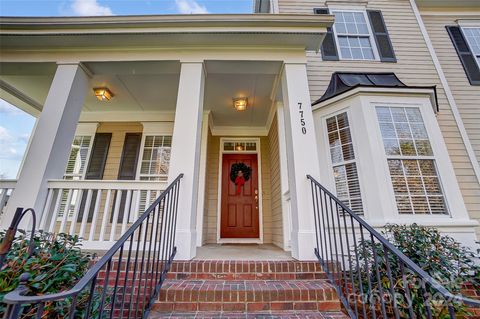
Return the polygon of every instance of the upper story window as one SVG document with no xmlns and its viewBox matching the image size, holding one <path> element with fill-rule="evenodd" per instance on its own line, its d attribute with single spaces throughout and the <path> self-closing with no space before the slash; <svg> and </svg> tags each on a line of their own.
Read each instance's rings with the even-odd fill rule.
<svg viewBox="0 0 480 319">
<path fill-rule="evenodd" d="M 465 26 L 461 27 L 457 25 L 455 26 L 446 26 L 447 31 L 452 41 L 454 47 L 468 79 L 471 85 L 480 85 L 480 26 Z"/>
<path fill-rule="evenodd" d="M 358 214 L 363 214 L 363 206 L 361 196 L 359 179 L 358 175 L 348 117 L 346 112 L 344 112 L 326 119 L 327 129 L 331 160 L 335 183 L 336 192 L 339 199 L 349 207 L 353 211 Z"/>
<path fill-rule="evenodd" d="M 480 66 L 480 27 L 464 27 L 463 30 L 464 35 L 471 50 L 475 58 L 478 65 Z"/>
<path fill-rule="evenodd" d="M 166 180 L 168 176 L 171 148 L 172 137 L 165 135 L 147 135 L 145 138 L 142 154 L 141 165 L 139 175 L 139 180 Z"/>
<path fill-rule="evenodd" d="M 335 20 L 334 29 L 341 59 L 350 60 L 375 60 L 375 55 L 373 46 L 374 40 L 369 26 L 367 23 L 366 13 L 359 11 L 336 11 L 336 10 L 331 13 L 335 15 Z"/>
<path fill-rule="evenodd" d="M 335 15 L 335 22 L 333 28 L 329 26 L 321 47 L 322 59 L 326 61 L 351 60 L 392 62 L 396 62 L 396 58 L 391 40 L 381 11 L 377 10 L 350 10 L 344 9 L 314 8 L 315 14 L 331 14 Z"/>
<path fill-rule="evenodd" d="M 391 179 L 399 214 L 448 214 L 433 152 L 420 110 L 415 107 L 397 107 L 377 106 L 376 111 Z"/>
</svg>

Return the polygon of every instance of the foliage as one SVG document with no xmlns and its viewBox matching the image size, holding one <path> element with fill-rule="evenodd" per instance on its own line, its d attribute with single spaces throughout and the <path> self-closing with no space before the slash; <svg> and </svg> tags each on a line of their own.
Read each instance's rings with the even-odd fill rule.
<svg viewBox="0 0 480 319">
<path fill-rule="evenodd" d="M 0 316 L 2 316 L 6 306 L 3 302 L 4 296 L 15 289 L 19 284 L 19 278 L 21 274 L 28 273 L 30 278 L 27 284 L 29 291 L 28 295 L 43 295 L 61 292 L 71 289 L 75 284 L 86 272 L 94 256 L 80 250 L 81 243 L 78 237 L 65 234 L 56 235 L 43 232 L 36 233 L 34 239 L 35 253 L 28 259 L 28 246 L 31 238 L 25 232 L 19 231 L 21 234 L 15 238 L 4 265 L 0 271 Z M 45 303 L 43 318 L 64 318 L 68 316 L 70 306 L 72 302 L 72 297 L 59 301 Z M 82 318 L 88 303 L 89 292 L 88 288 L 78 296 L 75 318 Z M 22 318 L 33 318 L 37 307 L 32 307 L 24 309 Z M 99 291 L 97 290 L 92 301 L 93 315 L 99 306 Z M 0 239 L 3 240 L 5 233 L 1 232 Z"/>
<path fill-rule="evenodd" d="M 411 295 L 411 305 L 418 318 L 426 318 L 425 307 L 425 299 L 430 307 L 434 318 L 450 318 L 444 298 L 426 282 L 422 282 L 419 276 L 404 265 L 401 265 L 397 257 L 386 250 L 382 244 L 367 239 L 359 243 L 357 250 L 360 256 L 358 262 L 354 267 L 356 286 L 363 285 L 363 300 L 372 311 L 380 312 L 380 302 L 378 298 L 385 298 L 387 306 L 386 312 L 393 314 L 392 300 L 395 299 L 400 313 L 400 317 L 409 317 L 408 312 L 409 299 L 405 297 Z M 438 229 L 413 224 L 411 225 L 387 225 L 383 233 L 386 238 L 405 255 L 453 294 L 458 295 L 464 285 L 469 284 L 475 289 L 480 290 L 480 267 L 478 263 L 478 255 L 467 248 L 463 247 L 451 237 L 440 234 Z M 457 302 L 453 302 L 455 312 L 459 315 L 468 315 L 467 306 Z M 378 274 L 374 268 L 375 260 L 379 269 Z M 389 280 L 388 271 L 392 273 L 392 281 Z M 368 293 L 369 284 L 373 289 Z M 365 272 L 368 266 L 371 272 Z M 404 274 L 400 266 L 404 266 Z"/>
<path fill-rule="evenodd" d="M 248 181 L 250 177 L 252 171 L 251 167 L 248 166 L 244 163 L 236 163 L 232 165 L 230 173 L 230 180 L 235 183 L 235 181 L 239 171 L 242 171 L 245 181 Z"/>
</svg>

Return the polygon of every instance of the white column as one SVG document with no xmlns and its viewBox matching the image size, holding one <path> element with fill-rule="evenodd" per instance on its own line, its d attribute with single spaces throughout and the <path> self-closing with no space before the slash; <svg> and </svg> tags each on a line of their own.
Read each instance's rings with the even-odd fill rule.
<svg viewBox="0 0 480 319">
<path fill-rule="evenodd" d="M 37 224 L 40 220 L 47 193 L 47 180 L 52 179 L 58 179 L 63 177 L 69 154 L 88 85 L 88 76 L 79 64 L 58 64 L 57 69 L 44 105 L 40 115 L 18 179 L 15 191 L 9 200 L 7 209 L 1 223 L 3 227 L 8 227 L 17 207 L 34 208 L 37 214 Z M 22 226 L 27 225 L 22 222 Z"/>
<path fill-rule="evenodd" d="M 199 168 L 200 156 L 200 146 L 204 91 L 204 82 L 205 76 L 202 62 L 183 62 L 181 68 L 175 117 L 172 145 L 172 151 L 169 172 L 169 181 L 175 179 L 180 173 L 184 174 L 181 184 L 179 196 L 176 237 L 177 254 L 176 258 L 180 260 L 189 260 L 196 256 L 196 224 Z"/>
<path fill-rule="evenodd" d="M 306 177 L 307 173 L 315 177 L 319 177 L 319 165 L 313 118 L 306 69 L 306 65 L 302 63 L 295 64 L 285 63 L 282 77 L 282 88 L 286 133 L 288 173 L 289 177 L 289 186 L 291 201 L 292 233 L 292 257 L 301 260 L 315 260 L 314 250 L 315 244 L 315 237 L 314 220 L 310 184 Z"/>
<path fill-rule="evenodd" d="M 200 153 L 199 174 L 198 194 L 197 211 L 196 232 L 197 230 L 197 247 L 202 246 L 203 236 L 203 225 L 205 210 L 204 206 L 205 202 L 206 171 L 207 157 L 208 136 L 209 126 L 210 113 L 208 110 L 203 116 L 201 134 L 201 149 Z"/>
<path fill-rule="evenodd" d="M 291 251 L 291 238 L 292 226 L 290 209 L 289 190 L 289 183 L 287 154 L 284 109 L 283 102 L 277 100 L 276 105 L 277 115 L 278 141 L 280 170 L 281 188 L 282 219 L 283 233 L 283 246 L 284 250 Z"/>
</svg>

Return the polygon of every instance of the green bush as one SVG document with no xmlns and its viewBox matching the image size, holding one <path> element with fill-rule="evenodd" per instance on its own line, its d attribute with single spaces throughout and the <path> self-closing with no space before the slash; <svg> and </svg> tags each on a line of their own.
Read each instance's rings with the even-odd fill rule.
<svg viewBox="0 0 480 319">
<path fill-rule="evenodd" d="M 83 252 L 80 248 L 81 244 L 78 236 L 72 236 L 65 234 L 56 235 L 39 231 L 34 236 L 35 253 L 28 259 L 28 246 L 31 238 L 22 232 L 15 239 L 7 256 L 5 263 L 0 271 L 0 317 L 4 313 L 6 305 L 3 301 L 4 296 L 18 287 L 20 274 L 27 273 L 31 276 L 27 284 L 30 291 L 29 295 L 39 295 L 50 294 L 69 290 L 86 272 L 95 255 Z M 64 318 L 68 315 L 71 298 L 60 301 L 46 303 L 43 318 Z M 87 287 L 86 291 L 81 293 L 78 297 L 75 318 L 82 318 L 89 296 Z M 33 318 L 36 310 L 35 306 L 25 310 L 22 318 Z M 98 307 L 99 291 L 96 291 L 93 301 L 93 315 Z M 6 233 L 1 231 L 0 238 L 2 241 Z"/>
<path fill-rule="evenodd" d="M 437 229 L 413 224 L 411 225 L 387 225 L 382 233 L 390 242 L 415 263 L 452 293 L 456 295 L 460 294 L 462 288 L 467 284 L 480 291 L 480 268 L 477 254 L 466 248 L 449 236 L 441 235 Z M 405 268 L 405 278 L 403 278 L 398 258 L 387 252 L 390 269 L 393 279 L 393 289 L 401 317 L 408 317 L 408 302 L 403 296 L 407 295 L 404 282 L 407 282 L 413 308 L 418 318 L 426 318 L 423 297 L 427 296 L 434 318 L 450 318 L 448 310 L 442 297 L 426 283 L 426 292 L 422 287 L 422 282 L 417 275 Z M 380 297 L 380 287 L 382 287 L 384 299 L 391 300 L 390 283 L 387 274 L 386 254 L 382 245 L 377 242 L 373 243 L 369 240 L 362 241 L 358 248 L 360 259 L 353 269 L 358 269 L 355 275 L 356 285 L 361 281 L 364 288 L 363 295 L 367 308 L 375 304 L 374 308 L 378 311 L 379 300 L 373 297 Z M 462 315 L 468 314 L 468 309 L 466 305 L 458 303 L 453 303 L 457 314 Z M 371 268 L 374 263 L 374 257 L 373 250 L 375 250 L 379 267 L 379 281 L 375 271 Z M 371 270 L 371 274 L 366 274 L 364 270 L 367 262 Z M 373 287 L 372 291 L 369 293 L 367 288 L 369 279 Z M 393 309 L 390 303 L 386 310 L 392 315 Z"/>
</svg>

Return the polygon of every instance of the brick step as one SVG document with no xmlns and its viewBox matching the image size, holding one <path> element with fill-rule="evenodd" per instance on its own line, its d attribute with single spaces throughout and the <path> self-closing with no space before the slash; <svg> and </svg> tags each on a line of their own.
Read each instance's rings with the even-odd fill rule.
<svg viewBox="0 0 480 319">
<path fill-rule="evenodd" d="M 181 318 L 216 319 L 260 319 L 258 318 L 265 319 L 346 319 L 350 317 L 341 312 L 329 312 L 307 311 L 284 311 L 280 312 L 270 311 L 259 312 L 239 314 L 240 313 L 224 312 L 220 313 L 216 312 L 197 312 L 193 313 L 171 312 L 163 313 L 165 312 L 156 312 L 154 311 L 150 314 L 149 319 L 162 319 L 166 318 L 177 319 Z"/>
<path fill-rule="evenodd" d="M 156 311 L 173 312 L 219 311 L 228 312 L 237 312 L 297 310 L 330 311 L 340 311 L 340 303 L 333 287 L 324 280 L 248 280 L 244 281 L 238 280 L 167 280 L 163 285 L 158 302 L 153 306 Z"/>
<path fill-rule="evenodd" d="M 318 262 L 280 261 L 245 261 L 199 260 L 195 261 L 177 261 L 173 263 L 167 278 L 180 280 L 189 279 L 195 279 L 210 280 L 214 279 L 233 280 L 299 280 L 326 279 L 325 273 Z"/>
</svg>

